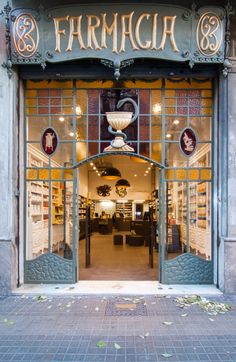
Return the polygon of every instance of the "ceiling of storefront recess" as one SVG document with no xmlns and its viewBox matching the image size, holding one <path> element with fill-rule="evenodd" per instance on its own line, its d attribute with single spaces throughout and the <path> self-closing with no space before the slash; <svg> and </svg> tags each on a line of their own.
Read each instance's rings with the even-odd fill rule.
<svg viewBox="0 0 236 362">
<path fill-rule="evenodd" d="M 127 190 L 127 196 L 123 199 L 140 200 L 146 200 L 151 198 L 151 191 L 155 189 L 154 166 L 152 166 L 147 162 L 145 163 L 135 162 L 140 159 L 133 160 L 130 156 L 116 155 L 112 156 L 106 156 L 96 159 L 93 163 L 97 169 L 100 172 L 107 167 L 115 167 L 121 172 L 121 178 L 129 181 L 130 186 Z M 87 163 L 79 168 L 79 174 L 87 185 L 81 185 L 81 189 L 78 193 L 83 194 L 83 188 L 87 187 L 88 197 L 92 199 L 105 199 L 97 195 L 97 187 L 103 185 L 107 185 L 111 186 L 111 190 L 110 199 L 116 200 L 121 198 L 115 193 L 115 185 L 118 180 L 110 181 L 106 180 L 97 175 L 96 171 L 92 169 L 94 166 Z"/>
</svg>

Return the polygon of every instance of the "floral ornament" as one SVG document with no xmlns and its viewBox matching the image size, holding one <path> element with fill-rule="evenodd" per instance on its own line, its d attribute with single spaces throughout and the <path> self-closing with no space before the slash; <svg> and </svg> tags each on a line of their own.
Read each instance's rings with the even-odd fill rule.
<svg viewBox="0 0 236 362">
<path fill-rule="evenodd" d="M 100 185 L 102 186 L 98 186 L 97 189 L 97 193 L 100 197 L 101 196 L 105 197 L 110 195 L 111 190 L 111 186 L 107 185 Z"/>
</svg>

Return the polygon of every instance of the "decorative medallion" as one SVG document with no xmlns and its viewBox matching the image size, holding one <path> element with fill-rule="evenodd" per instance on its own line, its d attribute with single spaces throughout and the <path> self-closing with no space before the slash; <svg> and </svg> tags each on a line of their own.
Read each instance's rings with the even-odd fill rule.
<svg viewBox="0 0 236 362">
<path fill-rule="evenodd" d="M 192 128 L 185 128 L 182 132 L 180 136 L 179 143 L 180 148 L 182 153 L 187 157 L 188 157 L 192 156 L 196 149 L 197 143 L 197 138 L 195 132 Z"/>
<path fill-rule="evenodd" d="M 223 30 L 222 23 L 220 17 L 216 14 L 212 12 L 208 12 L 203 14 L 199 20 L 196 32 L 196 39 L 198 47 L 201 53 L 206 56 L 212 56 L 216 54 L 220 48 L 222 44 L 223 36 Z"/>
<path fill-rule="evenodd" d="M 56 151 L 59 141 L 56 131 L 52 128 L 47 128 L 44 132 L 41 139 L 41 145 L 42 149 L 47 156 L 52 156 Z"/>
<path fill-rule="evenodd" d="M 31 14 L 24 13 L 19 15 L 15 20 L 13 30 L 13 39 L 15 47 L 16 52 L 20 54 L 22 57 L 27 58 L 32 57 L 38 48 L 39 38 L 39 33 L 37 24 L 34 18 Z"/>
<path fill-rule="evenodd" d="M 111 134 L 115 136 L 114 140 L 111 141 L 111 145 L 107 147 L 103 150 L 104 152 L 111 151 L 117 151 L 115 150 L 133 152 L 135 150 L 126 143 L 127 138 L 126 134 L 121 131 L 131 124 L 131 123 L 135 121 L 138 116 L 138 106 L 136 102 L 130 97 L 126 97 L 118 102 L 116 106 L 118 109 L 122 107 L 124 103 L 128 102 L 132 104 L 134 108 L 134 116 L 132 112 L 123 112 L 119 111 L 111 112 L 106 112 L 107 120 L 109 124 L 108 130 Z M 116 131 L 112 130 L 115 129 Z"/>
<path fill-rule="evenodd" d="M 111 190 L 111 186 L 107 185 L 102 185 L 98 187 L 97 188 L 97 193 L 100 197 L 101 196 L 105 197 L 110 195 Z"/>
</svg>

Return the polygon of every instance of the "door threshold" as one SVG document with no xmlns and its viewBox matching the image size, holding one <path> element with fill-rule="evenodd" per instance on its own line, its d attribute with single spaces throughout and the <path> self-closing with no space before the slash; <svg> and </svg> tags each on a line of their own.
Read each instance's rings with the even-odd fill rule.
<svg viewBox="0 0 236 362">
<path fill-rule="evenodd" d="M 73 284 L 25 284 L 14 290 L 13 294 L 21 294 L 33 295 L 37 294 L 58 295 L 102 295 L 106 294 L 117 295 L 190 295 L 194 294 L 201 295 L 222 295 L 222 292 L 213 285 L 170 285 L 162 284 L 157 281 L 103 281 L 83 280 Z"/>
</svg>

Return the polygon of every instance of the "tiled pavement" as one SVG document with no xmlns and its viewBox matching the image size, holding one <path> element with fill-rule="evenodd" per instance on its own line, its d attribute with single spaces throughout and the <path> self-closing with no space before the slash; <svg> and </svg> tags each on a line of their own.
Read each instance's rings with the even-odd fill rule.
<svg viewBox="0 0 236 362">
<path fill-rule="evenodd" d="M 236 361 L 236 296 L 211 296 L 209 299 L 231 303 L 234 309 L 226 314 L 210 315 L 200 309 L 197 305 L 193 305 L 187 309 L 181 309 L 176 305 L 175 296 L 147 296 L 143 297 L 113 296 L 49 296 L 45 299 L 39 300 L 35 296 L 12 296 L 0 300 L 0 361 L 83 361 L 90 362 L 94 361 L 107 362 L 182 361 Z M 172 324 L 163 324 L 163 322 L 172 322 Z"/>
</svg>

